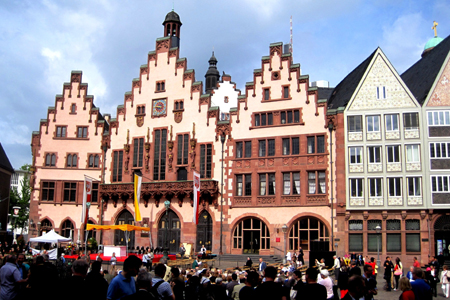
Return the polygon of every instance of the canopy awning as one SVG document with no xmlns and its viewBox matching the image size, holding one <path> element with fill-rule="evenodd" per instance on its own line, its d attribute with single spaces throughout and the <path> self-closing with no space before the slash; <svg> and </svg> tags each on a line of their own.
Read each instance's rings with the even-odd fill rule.
<svg viewBox="0 0 450 300">
<path fill-rule="evenodd" d="M 86 226 L 86 230 L 113 230 L 132 231 L 150 231 L 150 227 L 141 227 L 128 224 L 116 225 L 103 225 L 87 224 Z"/>
<path fill-rule="evenodd" d="M 35 242 L 52 243 L 67 242 L 71 242 L 72 240 L 71 238 L 67 238 L 62 236 L 58 234 L 53 230 L 52 230 L 39 237 L 31 238 L 30 237 L 30 242 Z"/>
</svg>

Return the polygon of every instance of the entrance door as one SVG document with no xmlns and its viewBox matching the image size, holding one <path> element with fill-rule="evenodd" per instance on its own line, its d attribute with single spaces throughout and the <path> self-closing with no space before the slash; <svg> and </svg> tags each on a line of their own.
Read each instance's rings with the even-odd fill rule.
<svg viewBox="0 0 450 300">
<path fill-rule="evenodd" d="M 260 244 L 260 231 L 252 230 L 246 230 L 248 231 L 244 231 L 244 253 L 253 254 L 259 254 Z"/>
<path fill-rule="evenodd" d="M 209 213 L 205 210 L 200 214 L 199 219 L 199 223 L 197 227 L 197 231 L 196 246 L 195 251 L 198 252 L 200 251 L 202 245 L 204 245 L 207 250 L 211 250 L 212 248 L 212 219 Z"/>
<path fill-rule="evenodd" d="M 166 248 L 167 246 L 169 249 L 169 253 L 175 254 L 179 251 L 180 237 L 180 221 L 178 216 L 170 209 L 167 216 L 164 214 L 159 222 L 158 231 L 158 247 Z M 166 228 L 167 230 L 167 241 L 166 238 Z"/>
<path fill-rule="evenodd" d="M 234 230 L 233 237 L 233 248 L 238 249 L 242 249 L 243 254 L 259 254 L 260 250 L 270 250 L 270 233 L 268 228 L 265 223 L 258 219 L 254 218 L 248 218 L 250 219 L 245 219 L 238 224 Z"/>
<path fill-rule="evenodd" d="M 115 230 L 115 235 L 114 244 L 117 245 L 126 246 L 127 244 L 127 237 L 128 239 L 128 249 L 130 249 L 134 248 L 135 238 L 135 232 L 133 231 L 128 231 L 128 232 L 120 230 Z M 127 210 L 124 210 L 119 216 L 116 221 L 116 225 L 120 225 L 127 224 L 134 225 L 134 218 L 131 213 Z"/>
<path fill-rule="evenodd" d="M 434 235 L 435 239 L 435 255 L 438 256 L 441 252 L 445 259 L 450 259 L 450 215 L 443 215 L 437 219 L 434 225 L 434 229 L 435 231 Z"/>
</svg>

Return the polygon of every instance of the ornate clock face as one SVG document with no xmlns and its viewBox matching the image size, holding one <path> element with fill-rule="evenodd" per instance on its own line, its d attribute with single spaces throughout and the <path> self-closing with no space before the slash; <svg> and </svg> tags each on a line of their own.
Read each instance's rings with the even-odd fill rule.
<svg viewBox="0 0 450 300">
<path fill-rule="evenodd" d="M 161 116 L 166 115 L 167 105 L 166 99 L 159 99 L 157 100 L 153 100 L 153 104 L 152 115 L 155 116 Z"/>
</svg>

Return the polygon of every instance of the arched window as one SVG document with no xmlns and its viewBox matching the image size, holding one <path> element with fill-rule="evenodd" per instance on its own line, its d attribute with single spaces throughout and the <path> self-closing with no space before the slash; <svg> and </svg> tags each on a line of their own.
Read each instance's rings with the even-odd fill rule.
<svg viewBox="0 0 450 300">
<path fill-rule="evenodd" d="M 67 157 L 67 167 L 77 167 L 77 155 L 75 154 L 69 154 Z"/>
<path fill-rule="evenodd" d="M 53 154 L 46 154 L 45 166 L 55 166 L 56 164 L 56 155 L 52 153 Z"/>
<path fill-rule="evenodd" d="M 244 254 L 249 254 L 253 253 L 258 254 L 260 250 L 266 250 L 270 249 L 270 234 L 269 229 L 265 223 L 260 220 L 256 218 L 248 218 L 240 222 L 235 228 L 233 234 L 233 248 L 241 248 Z"/>
<path fill-rule="evenodd" d="M 318 249 L 327 249 L 324 251 L 328 251 L 329 245 L 329 232 L 327 226 L 323 222 L 316 218 L 312 217 L 303 217 L 294 222 L 292 226 L 289 231 L 289 250 L 298 250 L 300 246 L 304 250 L 312 250 L 312 248 Z"/>
<path fill-rule="evenodd" d="M 52 229 L 52 224 L 49 219 L 45 219 L 41 221 L 40 228 L 40 234 L 46 233 Z"/>
<path fill-rule="evenodd" d="M 94 167 L 94 155 L 89 155 L 89 166 L 90 168 Z"/>
<path fill-rule="evenodd" d="M 61 227 L 61 235 L 67 238 L 71 238 L 73 235 L 73 231 L 74 227 L 72 222 L 69 220 L 65 220 Z"/>
<path fill-rule="evenodd" d="M 94 167 L 97 167 L 95 168 L 99 167 L 99 155 L 95 155 L 94 162 Z"/>
</svg>

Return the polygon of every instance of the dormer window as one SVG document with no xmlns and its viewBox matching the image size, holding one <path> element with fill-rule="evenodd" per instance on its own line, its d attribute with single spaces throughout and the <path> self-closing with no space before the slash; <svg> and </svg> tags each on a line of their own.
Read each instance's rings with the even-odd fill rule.
<svg viewBox="0 0 450 300">
<path fill-rule="evenodd" d="M 72 102 L 71 107 L 70 113 L 75 114 L 76 112 L 76 105 L 77 104 L 73 103 Z"/>
</svg>

